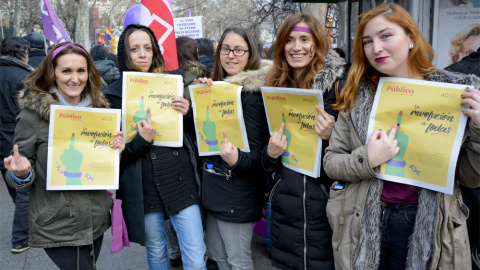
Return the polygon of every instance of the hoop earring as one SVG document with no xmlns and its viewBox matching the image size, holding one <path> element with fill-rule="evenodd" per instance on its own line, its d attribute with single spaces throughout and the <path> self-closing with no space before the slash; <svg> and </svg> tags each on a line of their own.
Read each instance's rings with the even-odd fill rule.
<svg viewBox="0 0 480 270">
<path fill-rule="evenodd" d="M 409 48 L 412 49 L 414 45 L 412 43 L 411 45 L 410 43 Z"/>
</svg>

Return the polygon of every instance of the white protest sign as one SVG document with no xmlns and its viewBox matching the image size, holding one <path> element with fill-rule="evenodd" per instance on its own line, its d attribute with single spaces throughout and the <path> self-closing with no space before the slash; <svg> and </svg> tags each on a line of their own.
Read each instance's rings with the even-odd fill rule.
<svg viewBox="0 0 480 270">
<path fill-rule="evenodd" d="M 204 37 L 204 21 L 203 16 L 197 16 L 195 17 L 188 17 L 174 18 L 174 24 L 175 36 L 177 37 L 186 36 L 195 39 Z"/>
</svg>

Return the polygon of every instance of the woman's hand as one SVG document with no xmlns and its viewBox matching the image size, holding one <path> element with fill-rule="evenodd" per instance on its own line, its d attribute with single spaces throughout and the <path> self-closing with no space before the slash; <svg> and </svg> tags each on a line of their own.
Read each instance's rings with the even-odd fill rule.
<svg viewBox="0 0 480 270">
<path fill-rule="evenodd" d="M 139 121 L 137 124 L 139 133 L 142 138 L 149 142 L 152 142 L 154 136 L 156 131 L 152 124 L 151 119 L 150 108 L 148 108 L 147 111 L 147 121 L 143 120 Z"/>
<path fill-rule="evenodd" d="M 23 156 L 20 156 L 17 143 L 15 144 L 13 148 L 13 154 L 8 157 L 4 158 L 4 165 L 6 169 L 13 173 L 16 177 L 20 179 L 24 179 L 28 177 L 31 170 L 31 165 L 27 158 Z"/>
<path fill-rule="evenodd" d="M 171 98 L 172 102 L 172 108 L 177 110 L 181 112 L 184 115 L 186 115 L 189 109 L 190 104 L 189 101 L 182 97 L 178 96 L 175 96 Z"/>
<path fill-rule="evenodd" d="M 114 149 L 119 149 L 120 154 L 124 149 L 125 147 L 125 142 L 123 139 L 123 133 L 122 131 L 118 131 L 114 133 L 114 135 L 116 138 L 112 141 L 110 143 L 110 147 Z"/>
<path fill-rule="evenodd" d="M 372 135 L 367 145 L 368 156 L 372 169 L 391 159 L 399 152 L 398 142 L 395 138 L 395 135 L 398 128 L 398 124 L 396 122 L 390 131 L 389 136 L 385 131 L 379 130 L 375 130 Z"/>
<path fill-rule="evenodd" d="M 267 148 L 267 153 L 270 158 L 275 159 L 276 159 L 285 153 L 286 150 L 288 145 L 287 139 L 286 135 L 283 135 L 285 124 L 286 123 L 282 122 L 278 132 L 274 132 L 270 138 L 269 141 Z"/>
<path fill-rule="evenodd" d="M 228 142 L 227 135 L 225 131 L 223 131 L 224 139 L 222 147 L 220 153 L 221 158 L 231 167 L 235 165 L 237 163 L 238 159 L 238 148 L 233 145 L 232 143 Z"/>
<path fill-rule="evenodd" d="M 470 88 L 466 88 L 466 93 L 462 95 L 463 100 L 462 100 L 461 104 L 464 105 L 466 104 L 470 106 L 470 108 L 463 111 L 464 114 L 470 117 L 472 121 L 476 126 L 480 126 L 480 90 Z"/>
<path fill-rule="evenodd" d="M 335 123 L 335 118 L 318 105 L 315 105 L 316 108 L 319 112 L 320 113 L 317 119 L 315 126 L 315 130 L 320 137 L 324 140 L 329 140 L 331 136 Z"/>
<path fill-rule="evenodd" d="M 194 84 L 196 85 L 197 83 L 210 85 L 213 85 L 213 80 L 209 78 L 205 77 L 201 78 L 197 79 L 199 80 L 195 79 L 194 80 Z"/>
</svg>

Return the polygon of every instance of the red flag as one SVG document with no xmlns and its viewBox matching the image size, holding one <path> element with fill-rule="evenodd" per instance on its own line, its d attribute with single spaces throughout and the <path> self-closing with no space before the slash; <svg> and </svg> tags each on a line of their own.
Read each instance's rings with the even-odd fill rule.
<svg viewBox="0 0 480 270">
<path fill-rule="evenodd" d="M 142 0 L 141 19 L 141 24 L 147 26 L 154 31 L 156 36 L 165 61 L 166 70 L 173 70 L 178 69 L 178 62 L 176 45 L 174 27 L 171 7 L 167 0 Z"/>
</svg>

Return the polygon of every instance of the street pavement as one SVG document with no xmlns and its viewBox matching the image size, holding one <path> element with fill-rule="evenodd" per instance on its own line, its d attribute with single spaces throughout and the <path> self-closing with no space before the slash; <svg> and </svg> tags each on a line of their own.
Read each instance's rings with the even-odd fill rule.
<svg viewBox="0 0 480 270">
<path fill-rule="evenodd" d="M 58 269 L 45 253 L 43 249 L 31 248 L 22 253 L 16 254 L 11 253 L 11 229 L 13 217 L 14 205 L 8 193 L 5 182 L 0 173 L 0 270 L 45 270 Z M 148 269 L 148 265 L 146 257 L 146 248 L 131 242 L 131 247 L 127 248 L 120 252 L 113 254 L 110 253 L 111 238 L 111 231 L 109 230 L 105 233 L 101 251 L 97 265 L 97 269 L 102 270 L 108 269 L 123 270 L 139 270 Z M 253 233 L 252 248 L 252 258 L 255 269 L 260 270 L 273 270 L 277 268 L 272 267 L 267 248 L 265 238 L 264 238 Z M 174 270 L 181 270 L 182 266 L 171 269 Z"/>
</svg>

